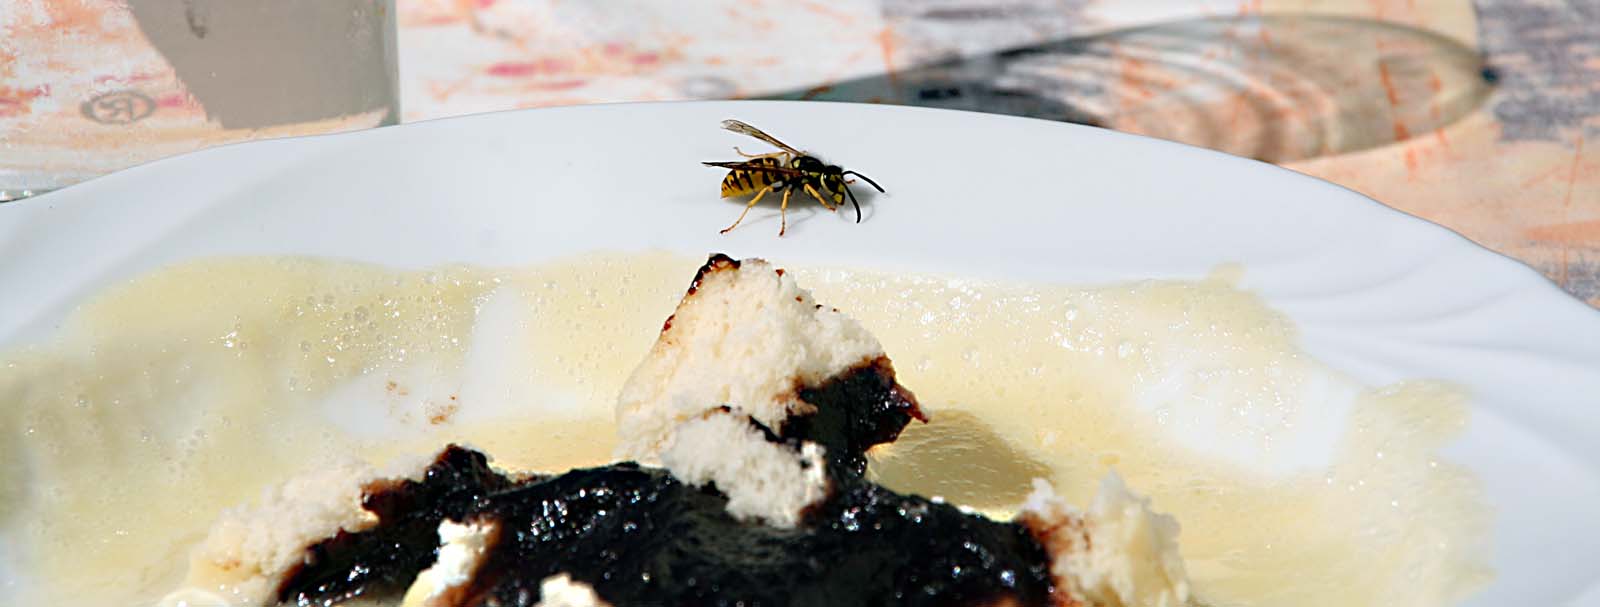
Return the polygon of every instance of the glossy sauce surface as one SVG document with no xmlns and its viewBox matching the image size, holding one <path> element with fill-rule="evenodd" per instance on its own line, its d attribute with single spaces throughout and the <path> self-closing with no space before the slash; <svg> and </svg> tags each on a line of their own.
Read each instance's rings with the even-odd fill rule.
<svg viewBox="0 0 1600 607">
<path fill-rule="evenodd" d="M 340 454 L 354 454 L 379 463 L 458 441 L 495 455 L 497 467 L 555 471 L 610 462 L 612 399 L 704 259 L 643 254 L 593 257 L 524 268 L 455 267 L 416 271 L 307 259 L 215 260 L 166 269 L 107 291 L 76 312 L 55 341 L 0 355 L 0 460 L 25 463 L 0 472 L 0 535 L 13 540 L 29 600 L 122 605 L 153 601 L 181 579 L 186 554 L 221 509 L 254 499 L 264 487 Z M 915 391 L 932 422 L 910 425 L 897 443 L 873 450 L 872 475 L 886 486 L 1008 515 L 1038 475 L 1081 504 L 1109 466 L 1183 523 L 1181 543 L 1197 593 L 1208 605 L 1443 605 L 1485 580 L 1482 540 L 1487 517 L 1472 476 L 1435 455 L 1468 421 L 1464 397 L 1449 387 L 1423 381 L 1380 387 L 1359 386 L 1299 351 L 1292 323 L 1222 277 L 1085 288 L 1003 283 L 789 266 L 817 298 L 858 318 L 883 341 L 903 384 Z"/>
<path fill-rule="evenodd" d="M 480 453 L 451 446 L 429 468 L 423 481 L 398 483 L 370 490 L 365 501 L 380 518 L 374 529 L 342 535 L 312 547 L 310 562 L 293 573 L 279 592 L 284 603 L 320 606 L 354 597 L 395 599 L 418 572 L 432 564 L 436 528 L 444 518 L 493 527 L 488 551 L 469 582 L 454 590 L 464 603 L 533 607 L 541 600 L 541 581 L 564 573 L 588 585 L 611 604 L 710 607 L 749 605 L 842 606 L 855 605 L 959 606 L 996 604 L 1047 605 L 1050 589 L 1047 556 L 1023 526 L 964 513 L 953 505 L 897 494 L 853 476 L 837 477 L 834 494 L 796 529 L 738 522 L 726 512 L 726 499 L 714 490 L 683 485 L 664 470 L 626 462 L 513 482 L 488 470 Z"/>
</svg>

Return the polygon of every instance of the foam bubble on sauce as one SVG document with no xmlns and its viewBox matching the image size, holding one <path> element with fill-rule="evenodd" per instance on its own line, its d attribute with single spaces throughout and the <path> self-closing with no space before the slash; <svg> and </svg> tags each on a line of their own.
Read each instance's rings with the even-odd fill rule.
<svg viewBox="0 0 1600 607">
<path fill-rule="evenodd" d="M 651 342 L 700 260 L 651 254 L 602 256 L 516 269 L 459 267 L 414 271 L 305 259 L 218 260 L 168 268 L 107 292 L 75 313 L 56 341 L 0 356 L 0 449 L 9 465 L 0 475 L 0 531 L 13 542 L 32 604 L 140 604 L 165 594 L 181 578 L 184 556 L 221 509 L 253 499 L 264 487 L 335 456 L 353 454 L 378 462 L 432 451 L 448 440 L 484 448 L 505 467 L 554 470 L 606 462 L 614 444 L 610 415 L 615 393 Z M 874 452 L 874 474 L 891 487 L 937 496 L 1003 517 L 1021 500 L 1032 477 L 1047 477 L 1066 495 L 1082 503 L 1109 466 L 1183 523 L 1182 545 L 1199 596 L 1209 605 L 1443 605 L 1481 583 L 1485 515 L 1472 477 L 1435 454 L 1467 421 L 1463 397 L 1448 386 L 1422 382 L 1375 388 L 1360 386 L 1299 353 L 1292 324 L 1226 279 L 1237 267 L 1206 280 L 1151 282 L 1090 289 L 981 282 L 851 271 L 793 268 L 818 297 L 858 318 L 880 337 L 902 376 L 934 414 L 933 424 L 910 426 L 900 441 Z"/>
</svg>

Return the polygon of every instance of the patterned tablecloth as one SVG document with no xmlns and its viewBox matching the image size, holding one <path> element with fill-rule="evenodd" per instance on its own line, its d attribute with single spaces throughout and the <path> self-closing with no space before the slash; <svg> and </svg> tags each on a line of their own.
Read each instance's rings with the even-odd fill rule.
<svg viewBox="0 0 1600 607">
<path fill-rule="evenodd" d="M 1600 306 L 1600 3 L 1592 0 L 1152 0 L 1133 2 L 1100 0 L 400 0 L 398 17 L 403 119 L 409 121 L 492 110 L 615 101 L 721 98 L 833 99 L 951 107 L 1075 121 L 1184 141 L 1266 160 L 1355 189 L 1404 211 L 1432 220 L 1536 268 L 1579 298 Z"/>
</svg>

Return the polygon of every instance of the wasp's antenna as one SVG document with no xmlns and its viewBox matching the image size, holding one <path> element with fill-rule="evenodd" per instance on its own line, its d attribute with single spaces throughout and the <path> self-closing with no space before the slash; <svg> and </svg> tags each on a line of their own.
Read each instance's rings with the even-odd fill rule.
<svg viewBox="0 0 1600 607">
<path fill-rule="evenodd" d="M 859 177 L 872 185 L 875 189 L 881 193 L 885 193 L 885 190 L 875 182 L 868 177 L 855 171 L 844 171 L 841 175 L 854 175 Z"/>
</svg>

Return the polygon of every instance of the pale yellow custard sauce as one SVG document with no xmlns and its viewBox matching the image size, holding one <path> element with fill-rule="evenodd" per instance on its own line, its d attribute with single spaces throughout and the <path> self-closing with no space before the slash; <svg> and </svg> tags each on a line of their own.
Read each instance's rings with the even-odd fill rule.
<svg viewBox="0 0 1600 607">
<path fill-rule="evenodd" d="M 16 567 L 10 595 L 26 604 L 127 606 L 152 603 L 180 583 L 189 550 L 222 509 L 254 500 L 270 485 L 341 456 L 381 463 L 433 452 L 449 440 L 489 452 L 501 467 L 554 471 L 611 461 L 611 408 L 619 387 L 654 339 L 702 259 L 660 254 L 616 254 L 521 268 L 444 267 L 421 272 L 322 260 L 266 258 L 196 262 L 155 272 L 105 292 L 76 311 L 54 341 L 0 356 L 0 534 Z M 1033 477 L 1045 477 L 1074 502 L 1084 504 L 1109 467 L 1182 523 L 1180 542 L 1201 605 L 1304 606 L 1448 605 L 1484 582 L 1486 513 L 1472 476 L 1434 454 L 1468 422 L 1464 398 L 1448 386 L 1425 382 L 1362 388 L 1300 352 L 1291 322 L 1223 277 L 1077 288 L 791 267 L 803 287 L 864 323 L 883 343 L 901 376 L 933 417 L 874 454 L 874 475 L 888 485 L 1004 516 L 1023 499 Z"/>
</svg>

